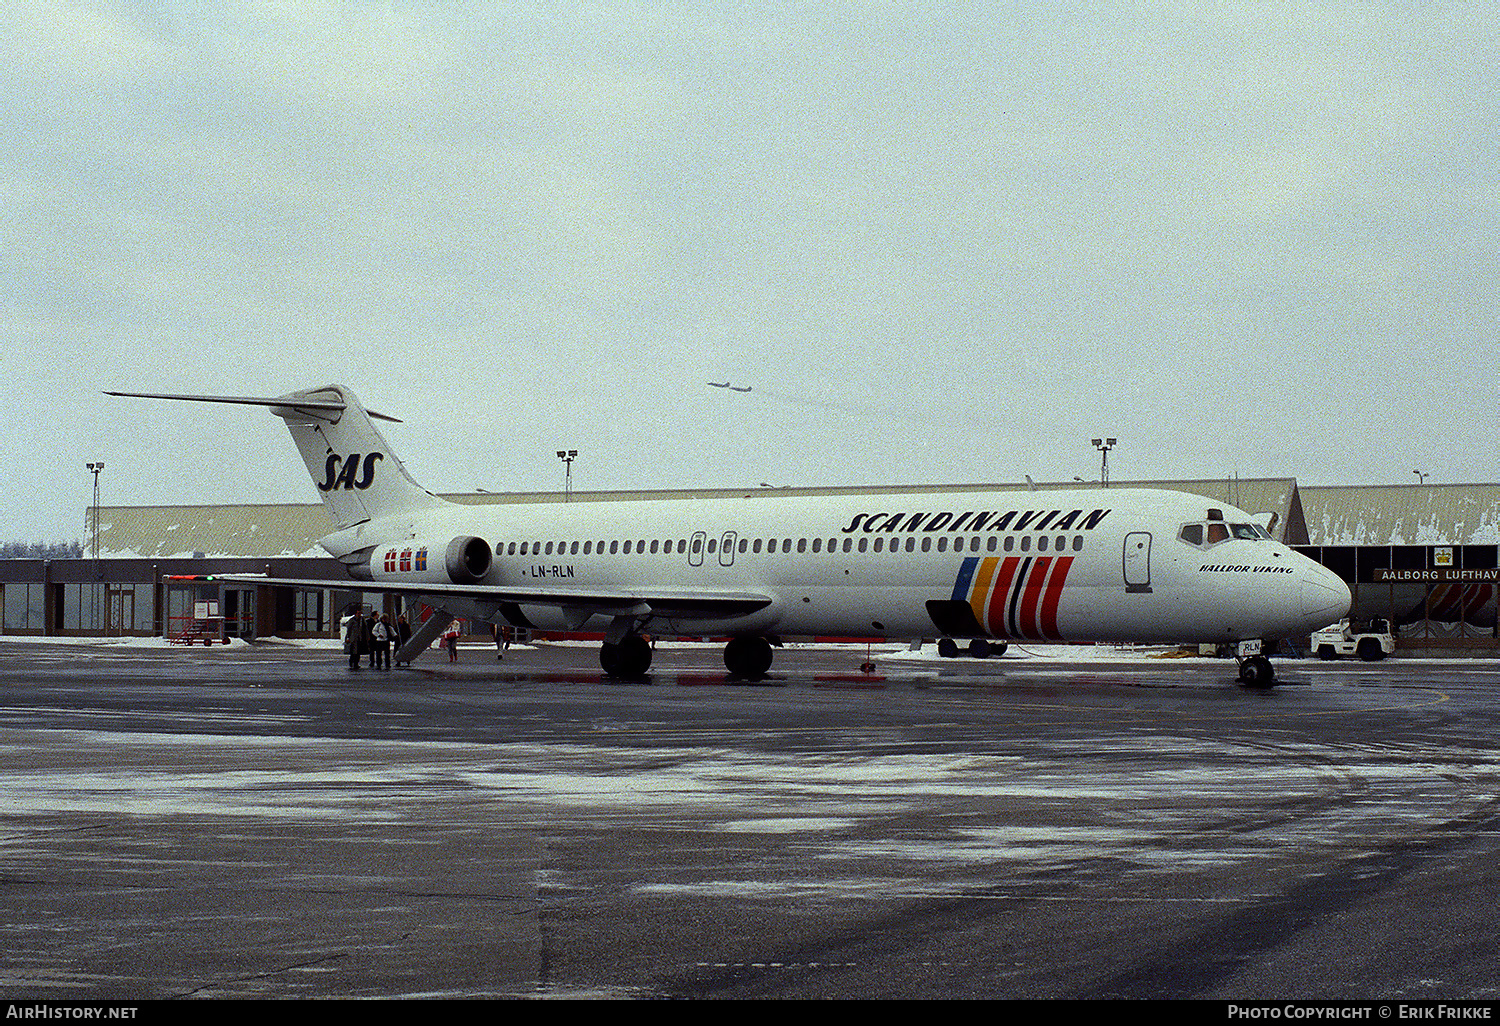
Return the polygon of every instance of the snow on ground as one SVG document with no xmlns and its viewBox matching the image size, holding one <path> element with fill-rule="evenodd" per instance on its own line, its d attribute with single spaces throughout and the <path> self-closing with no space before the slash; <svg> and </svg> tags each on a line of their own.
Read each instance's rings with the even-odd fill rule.
<svg viewBox="0 0 1500 1026">
<path fill-rule="evenodd" d="M 1116 663 L 1169 661 L 1191 663 L 1223 662 L 1215 657 L 1200 656 L 1193 648 L 1161 645 L 1069 644 L 1012 643 L 1003 656 L 992 656 L 983 662 Z M 887 641 L 868 644 L 849 642 L 787 642 L 784 650 L 869 652 L 871 657 L 885 661 L 940 662 L 951 664 L 972 660 L 965 654 L 946 659 L 937 654 L 935 643 L 926 643 L 918 650 L 911 649 L 908 642 Z M 71 645 L 100 648 L 109 647 L 164 650 L 184 647 L 157 637 L 47 637 L 24 635 L 0 635 L 0 645 L 19 644 Z M 283 647 L 295 649 L 343 651 L 340 639 L 263 637 L 255 639 L 253 646 L 262 648 Z M 1485 655 L 1438 657 L 1398 653 L 1394 658 L 1408 662 L 1473 664 L 1476 660 L 1493 659 Z M 654 646 L 659 650 L 701 650 L 717 654 L 721 646 L 719 642 L 660 640 Z M 599 640 L 560 640 L 510 646 L 511 653 L 544 647 L 573 647 L 596 650 Z M 228 646 L 216 644 L 208 650 L 219 651 L 226 647 L 243 651 L 253 644 L 242 639 L 231 639 Z M 203 651 L 206 647 L 194 644 L 193 650 Z M 1291 657 L 1276 657 L 1278 662 L 1289 661 Z M 489 642 L 472 643 L 469 648 Z"/>
</svg>

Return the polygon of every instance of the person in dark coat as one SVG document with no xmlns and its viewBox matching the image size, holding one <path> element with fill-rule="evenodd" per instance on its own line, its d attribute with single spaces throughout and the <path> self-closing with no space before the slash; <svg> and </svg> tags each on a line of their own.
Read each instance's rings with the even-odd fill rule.
<svg viewBox="0 0 1500 1026">
<path fill-rule="evenodd" d="M 364 649 L 369 655 L 369 664 L 371 668 L 377 668 L 377 656 L 374 627 L 378 622 L 378 617 L 373 608 L 368 617 L 363 622 L 362 628 Z"/>
<path fill-rule="evenodd" d="M 364 636 L 364 621 L 357 610 L 348 619 L 345 629 L 345 649 L 349 655 L 349 669 L 358 669 L 360 664 L 360 657 L 364 650 L 363 640 Z"/>
<path fill-rule="evenodd" d="M 396 627 L 396 651 L 399 652 L 406 644 L 410 639 L 412 635 L 412 629 L 407 619 L 406 615 L 403 613 L 398 616 Z"/>
</svg>

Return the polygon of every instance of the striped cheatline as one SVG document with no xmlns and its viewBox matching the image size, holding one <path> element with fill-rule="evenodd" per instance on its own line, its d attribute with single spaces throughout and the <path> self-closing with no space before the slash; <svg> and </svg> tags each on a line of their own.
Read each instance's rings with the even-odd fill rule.
<svg viewBox="0 0 1500 1026">
<path fill-rule="evenodd" d="M 1057 624 L 1058 603 L 1074 558 L 1070 556 L 1050 557 L 976 557 L 965 557 L 956 580 L 952 599 L 969 603 L 978 622 L 994 637 L 1062 641 Z"/>
</svg>

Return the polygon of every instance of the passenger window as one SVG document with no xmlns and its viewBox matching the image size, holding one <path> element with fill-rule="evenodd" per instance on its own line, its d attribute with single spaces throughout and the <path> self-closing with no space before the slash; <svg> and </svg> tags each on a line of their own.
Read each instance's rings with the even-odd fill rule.
<svg viewBox="0 0 1500 1026">
<path fill-rule="evenodd" d="M 814 538 L 812 541 L 812 553 L 820 553 L 822 546 L 822 538 Z"/>
<path fill-rule="evenodd" d="M 992 535 L 987 541 L 987 551 L 992 552 L 996 552 L 998 545 L 998 539 Z"/>
<path fill-rule="evenodd" d="M 611 555 L 619 553 L 619 540 L 612 540 L 610 543 L 609 550 Z"/>
<path fill-rule="evenodd" d="M 1015 540 L 1014 536 L 1006 536 L 1004 540 L 1004 550 L 1008 552 L 1013 551 Z"/>
<path fill-rule="evenodd" d="M 1081 551 L 1083 547 L 1083 536 L 1079 535 L 1074 537 L 1073 544 L 1073 551 Z"/>
<path fill-rule="evenodd" d="M 1021 551 L 1025 552 L 1030 551 L 1030 536 L 1023 536 L 1020 543 Z"/>
<path fill-rule="evenodd" d="M 873 549 L 876 552 L 883 552 L 883 543 L 884 539 L 877 537 L 874 542 Z"/>
<path fill-rule="evenodd" d="M 846 538 L 843 543 L 843 550 L 846 554 L 852 550 L 852 539 Z"/>
<path fill-rule="evenodd" d="M 921 539 L 921 551 L 926 552 L 930 551 L 932 540 L 930 537 L 925 537 Z"/>
<path fill-rule="evenodd" d="M 937 544 L 937 552 L 945 552 L 947 547 L 947 537 L 939 537 Z"/>
<path fill-rule="evenodd" d="M 1045 535 L 1038 538 L 1038 551 L 1047 551 L 1048 547 L 1048 539 Z"/>
<path fill-rule="evenodd" d="M 804 554 L 807 550 L 807 538 L 799 538 L 797 544 L 797 552 L 800 554 Z"/>
<path fill-rule="evenodd" d="M 867 551 L 868 541 L 866 538 L 860 538 L 858 542 L 858 551 L 862 553 Z"/>
</svg>

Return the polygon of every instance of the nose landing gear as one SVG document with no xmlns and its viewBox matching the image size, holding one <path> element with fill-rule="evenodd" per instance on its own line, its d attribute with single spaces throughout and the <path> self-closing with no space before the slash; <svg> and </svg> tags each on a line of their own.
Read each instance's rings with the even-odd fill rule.
<svg viewBox="0 0 1500 1026">
<path fill-rule="evenodd" d="M 1263 655 L 1258 654 L 1240 660 L 1239 681 L 1247 687 L 1268 688 L 1274 684 L 1274 669 L 1269 659 Z"/>
</svg>

